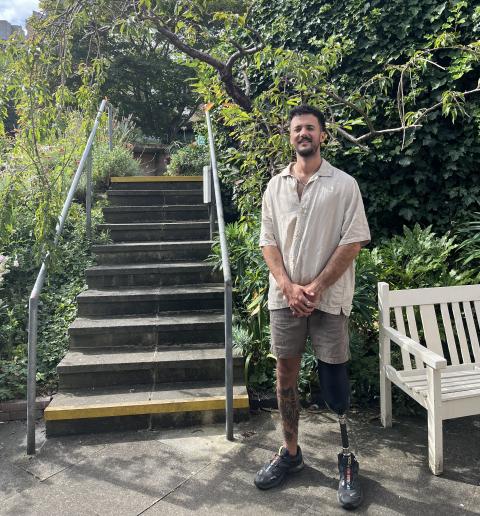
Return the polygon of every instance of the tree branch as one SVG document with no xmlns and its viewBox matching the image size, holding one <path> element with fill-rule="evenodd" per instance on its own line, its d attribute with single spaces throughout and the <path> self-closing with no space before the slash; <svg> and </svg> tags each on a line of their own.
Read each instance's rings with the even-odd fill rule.
<svg viewBox="0 0 480 516">
<path fill-rule="evenodd" d="M 232 69 L 234 62 L 240 58 L 243 54 L 248 55 L 254 53 L 260 49 L 259 47 L 252 47 L 241 51 L 237 50 L 228 60 L 226 64 L 207 53 L 194 48 L 182 41 L 179 36 L 163 25 L 161 21 L 157 16 L 153 16 L 146 13 L 142 13 L 143 19 L 153 22 L 159 33 L 176 48 L 185 54 L 193 58 L 203 62 L 211 66 L 218 72 L 220 79 L 223 83 L 227 92 L 239 106 L 249 113 L 252 109 L 252 102 L 250 98 L 236 83 L 234 78 Z"/>
<path fill-rule="evenodd" d="M 364 119 L 367 126 L 370 130 L 370 132 L 376 132 L 376 131 L 371 120 L 365 111 L 354 103 L 348 100 L 343 98 L 331 90 L 327 90 L 327 94 L 342 104 L 346 105 L 350 107 L 354 110 L 358 112 Z"/>
</svg>

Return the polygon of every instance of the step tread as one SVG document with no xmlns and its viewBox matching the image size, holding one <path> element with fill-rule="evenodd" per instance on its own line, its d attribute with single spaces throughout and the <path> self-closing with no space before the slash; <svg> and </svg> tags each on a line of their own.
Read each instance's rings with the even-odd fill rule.
<svg viewBox="0 0 480 516">
<path fill-rule="evenodd" d="M 131 288 L 125 287 L 110 289 L 89 289 L 80 293 L 77 297 L 77 300 L 84 301 L 92 301 L 96 300 L 103 301 L 110 300 L 117 301 L 121 299 L 129 299 L 134 298 L 137 300 L 143 300 L 156 299 L 166 297 L 176 298 L 191 295 L 223 294 L 224 288 L 223 284 L 210 283 L 210 284 L 181 285 L 177 286 L 141 287 Z"/>
<path fill-rule="evenodd" d="M 224 408 L 225 388 L 222 383 L 189 382 L 159 385 L 155 390 L 147 389 L 143 386 L 132 386 L 128 388 L 115 389 L 111 388 L 101 388 L 93 390 L 73 390 L 56 394 L 44 413 L 44 419 L 49 420 L 63 420 L 96 417 L 107 417 L 123 415 L 135 415 L 155 413 L 167 413 L 187 411 L 220 409 Z M 246 388 L 242 385 L 233 385 L 234 408 L 248 408 L 248 394 Z"/>
<path fill-rule="evenodd" d="M 129 230 L 136 229 L 160 229 L 165 227 L 175 229 L 191 228 L 192 226 L 201 228 L 205 228 L 209 227 L 209 221 L 194 221 L 185 221 L 163 222 L 147 222 L 125 223 L 108 223 L 98 224 L 96 228 L 107 229 Z"/>
<path fill-rule="evenodd" d="M 141 273 L 146 271 L 163 270 L 174 272 L 182 271 L 195 270 L 200 271 L 214 267 L 211 264 L 200 261 L 197 262 L 163 262 L 155 263 L 125 264 L 113 264 L 97 265 L 89 267 L 85 270 L 89 274 L 96 274 L 101 275 L 107 273 L 117 274 L 126 273 L 131 274 L 137 272 Z"/>
<path fill-rule="evenodd" d="M 219 311 L 214 311 L 202 312 L 198 312 L 186 314 L 180 313 L 170 313 L 156 315 L 111 317 L 77 317 L 70 326 L 70 330 L 97 329 L 117 328 L 146 327 L 162 327 L 176 325 L 187 325 L 203 323 L 204 324 L 218 324 L 224 322 L 223 312 Z"/>
<path fill-rule="evenodd" d="M 127 242 L 107 244 L 98 244 L 92 246 L 92 252 L 104 252 L 137 251 L 160 250 L 181 247 L 211 247 L 214 242 L 210 240 L 194 240 L 190 241 L 159 241 L 137 242 Z"/>
<path fill-rule="evenodd" d="M 156 190 L 148 189 L 143 190 L 141 189 L 124 189 L 126 190 L 118 189 L 114 189 L 106 191 L 109 196 L 123 196 L 128 195 L 137 196 L 154 196 L 167 194 L 180 195 L 198 195 L 199 197 L 203 195 L 203 193 L 201 189 L 190 190 L 186 189 L 154 189 Z"/>
<path fill-rule="evenodd" d="M 160 212 L 167 210 L 180 211 L 184 210 L 189 211 L 193 211 L 197 210 L 201 207 L 207 209 L 209 205 L 205 204 L 200 204 L 175 204 L 169 205 L 169 204 L 160 206 L 156 205 L 144 205 L 140 206 L 136 205 L 126 206 L 109 206 L 101 208 L 104 212 L 115 213 L 123 213 L 151 211 L 155 212 L 159 211 Z"/>
<path fill-rule="evenodd" d="M 180 366 L 187 362 L 191 362 L 195 363 L 207 360 L 223 360 L 225 357 L 225 348 L 216 346 L 216 348 L 211 348 L 201 349 L 197 348 L 189 349 L 174 349 L 146 350 L 140 351 L 134 347 L 132 350 L 116 352 L 110 349 L 104 350 L 97 350 L 94 352 L 83 352 L 69 351 L 58 365 L 57 370 L 59 374 L 97 371 L 120 370 L 147 368 L 157 364 L 170 364 Z M 239 359 L 239 354 L 234 357 Z"/>
<path fill-rule="evenodd" d="M 194 176 L 112 176 L 110 179 L 111 183 L 126 183 L 153 182 L 203 182 L 203 176 Z"/>
</svg>

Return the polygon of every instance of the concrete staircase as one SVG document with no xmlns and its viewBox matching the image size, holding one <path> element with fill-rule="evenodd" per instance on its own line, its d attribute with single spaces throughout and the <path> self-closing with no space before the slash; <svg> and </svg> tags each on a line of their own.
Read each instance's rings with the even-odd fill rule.
<svg viewBox="0 0 480 516">
<path fill-rule="evenodd" d="M 188 425 L 223 421 L 225 417 L 223 285 L 220 278 L 204 260 L 210 252 L 208 209 L 202 202 L 202 182 L 200 177 L 161 177 L 112 178 L 112 185 L 107 193 L 111 206 L 104 208 L 105 223 L 102 228 L 109 230 L 113 244 L 92 246 L 98 264 L 85 271 L 89 289 L 78 296 L 78 316 L 70 328 L 70 350 L 58 366 L 59 390 L 44 413 L 47 436 L 78 433 Z M 248 417 L 248 396 L 243 382 L 243 359 L 237 355 L 234 359 L 234 404 L 236 420 Z"/>
</svg>

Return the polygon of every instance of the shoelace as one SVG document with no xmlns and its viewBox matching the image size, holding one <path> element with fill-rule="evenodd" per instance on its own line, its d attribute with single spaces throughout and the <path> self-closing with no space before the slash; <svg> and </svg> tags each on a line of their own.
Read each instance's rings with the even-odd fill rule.
<svg viewBox="0 0 480 516">
<path fill-rule="evenodd" d="M 282 457 L 279 453 L 275 453 L 270 462 L 267 468 L 268 470 L 279 463 Z"/>
<path fill-rule="evenodd" d="M 352 472 L 353 470 L 352 465 L 353 467 L 352 460 L 352 455 L 348 455 L 347 463 L 344 467 L 343 472 L 343 480 L 346 486 L 346 490 L 352 489 Z"/>
<path fill-rule="evenodd" d="M 275 453 L 271 460 L 269 465 L 268 468 L 269 469 L 274 466 L 278 465 L 283 458 L 287 458 L 285 456 L 281 455 L 282 447 L 281 447 L 277 453 Z"/>
</svg>

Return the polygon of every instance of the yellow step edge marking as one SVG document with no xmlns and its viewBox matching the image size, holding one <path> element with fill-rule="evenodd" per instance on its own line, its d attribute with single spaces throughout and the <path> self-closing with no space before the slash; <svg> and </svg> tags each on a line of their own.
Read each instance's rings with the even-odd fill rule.
<svg viewBox="0 0 480 516">
<path fill-rule="evenodd" d="M 158 400 L 154 400 L 138 402 L 132 402 L 127 405 L 123 403 L 113 403 L 106 405 L 100 405 L 77 407 L 70 406 L 58 407 L 47 407 L 44 412 L 44 419 L 49 421 L 103 417 L 123 416 L 159 413 L 168 413 L 198 411 L 217 410 L 225 409 L 225 398 L 222 396 L 215 396 L 216 397 L 201 398 L 194 400 L 172 400 L 166 401 Z M 234 395 L 233 400 L 233 408 L 249 408 L 249 403 L 248 394 L 243 395 Z"/>
<path fill-rule="evenodd" d="M 124 177 L 111 177 L 110 180 L 113 183 L 132 183 L 155 182 L 196 182 L 203 182 L 203 176 L 126 176 Z"/>
</svg>

